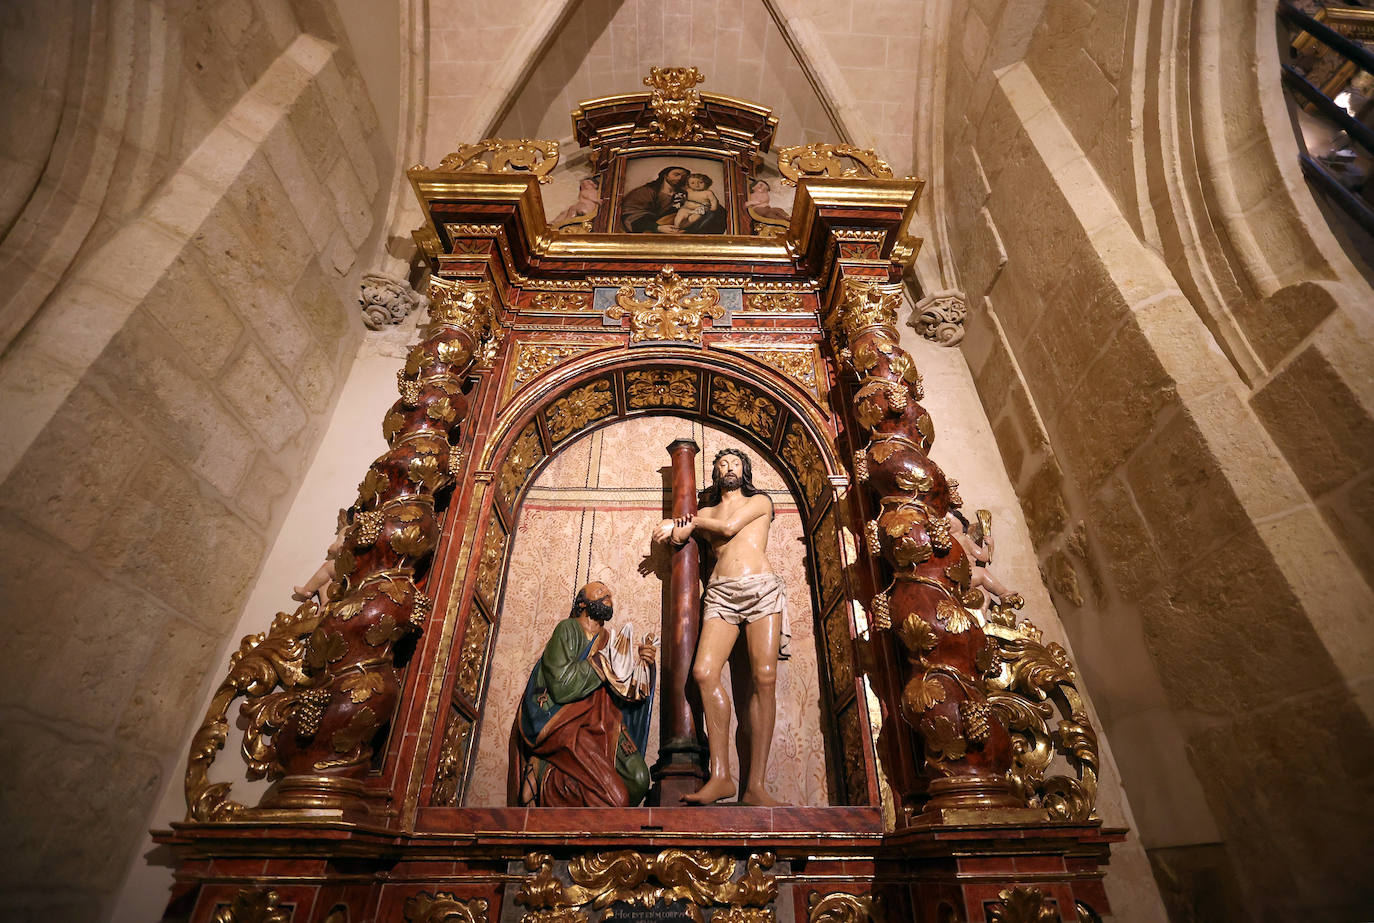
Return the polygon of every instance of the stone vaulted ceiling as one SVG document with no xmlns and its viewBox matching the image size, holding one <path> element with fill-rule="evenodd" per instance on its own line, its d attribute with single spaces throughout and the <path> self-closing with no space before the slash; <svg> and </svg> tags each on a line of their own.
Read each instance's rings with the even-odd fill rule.
<svg viewBox="0 0 1374 923">
<path fill-rule="evenodd" d="M 573 0 L 561 4 L 522 0 L 434 0 L 429 5 L 429 71 L 424 158 L 435 162 L 459 142 L 490 135 L 571 140 L 570 111 L 583 99 L 642 90 L 641 80 L 653 65 L 693 65 L 706 75 L 702 89 L 771 106 L 779 120 L 778 145 L 841 140 L 874 147 L 901 173 L 910 171 L 922 4 L 895 0 L 688 0 L 673 4 L 652 0 Z"/>
</svg>

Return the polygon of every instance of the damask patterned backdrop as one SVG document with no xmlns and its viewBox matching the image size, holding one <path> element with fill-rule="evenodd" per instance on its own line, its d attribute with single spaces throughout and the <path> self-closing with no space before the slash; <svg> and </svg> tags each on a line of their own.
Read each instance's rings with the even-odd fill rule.
<svg viewBox="0 0 1374 923">
<path fill-rule="evenodd" d="M 661 634 L 660 619 L 666 593 L 667 554 L 659 548 L 650 556 L 650 534 L 668 509 L 667 445 L 676 438 L 694 438 L 703 450 L 698 457 L 698 485 L 707 484 L 710 461 L 718 451 L 739 441 L 697 422 L 671 417 L 648 417 L 623 421 L 584 437 L 561 451 L 528 492 L 519 515 L 472 780 L 464 803 L 471 806 L 504 805 L 510 731 L 523 685 L 556 624 L 568 615 L 575 589 L 590 580 L 601 580 L 615 589 L 615 625 L 626 619 L 635 625 L 636 637 Z M 786 581 L 791 616 L 792 656 L 779 669 L 777 725 L 771 759 L 770 793 L 791 805 L 828 805 L 810 589 L 807 582 L 801 518 L 796 503 L 776 470 L 749 447 L 744 447 L 754 461 L 755 485 L 771 493 L 777 510 L 768 548 L 771 565 Z M 647 757 L 651 767 L 658 756 L 657 702 Z M 737 773 L 737 759 L 732 747 L 732 769 Z"/>
</svg>

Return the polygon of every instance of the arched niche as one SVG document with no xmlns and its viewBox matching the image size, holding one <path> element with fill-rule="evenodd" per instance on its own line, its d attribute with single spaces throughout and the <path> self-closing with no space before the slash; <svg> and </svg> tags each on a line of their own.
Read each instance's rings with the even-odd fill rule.
<svg viewBox="0 0 1374 923">
<path fill-rule="evenodd" d="M 438 554 L 452 563 L 435 576 L 446 584 L 434 591 L 453 615 L 448 677 L 440 700 L 446 708 L 434 738 L 440 742 L 420 803 L 432 806 L 460 806 L 473 765 L 472 747 L 484 710 L 493 643 L 499 624 L 513 533 L 526 490 L 560 450 L 593 431 L 621 420 L 653 415 L 695 419 L 731 435 L 778 470 L 797 501 L 804 526 L 808 580 L 810 585 L 829 796 L 830 804 L 877 804 L 876 766 L 870 741 L 868 699 L 854 665 L 854 613 L 843 560 L 855 556 L 842 499 L 847 478 L 837 456 L 833 423 L 814 396 L 760 361 L 736 352 L 665 346 L 594 351 L 562 362 L 522 386 L 497 413 L 484 446 L 469 467 L 471 502 L 451 508 L 447 536 L 462 543 L 456 554 Z M 528 672 L 529 664 L 508 667 Z"/>
<path fill-rule="evenodd" d="M 661 616 L 671 602 L 670 553 L 664 545 L 651 546 L 649 537 L 671 502 L 671 478 L 665 446 L 677 439 L 694 439 L 701 448 L 697 477 L 700 484 L 715 452 L 727 446 L 744 448 L 739 438 L 698 420 L 674 416 L 645 415 L 610 423 L 561 446 L 526 489 L 518 509 L 497 624 L 491 644 L 491 663 L 464 806 L 481 807 L 505 804 L 511 727 L 530 671 L 558 623 L 567 618 L 573 588 L 597 579 L 615 588 L 614 626 L 631 623 L 636 637 L 662 633 Z M 779 669 L 770 794 L 789 805 L 825 806 L 830 800 L 822 723 L 814 618 L 800 504 L 777 469 L 750 447 L 756 487 L 768 493 L 776 505 L 768 552 L 769 563 L 787 584 L 792 632 L 791 657 Z M 660 725 L 654 721 L 645 758 L 653 765 L 658 752 Z M 737 778 L 738 750 L 731 747 L 732 764 Z"/>
</svg>

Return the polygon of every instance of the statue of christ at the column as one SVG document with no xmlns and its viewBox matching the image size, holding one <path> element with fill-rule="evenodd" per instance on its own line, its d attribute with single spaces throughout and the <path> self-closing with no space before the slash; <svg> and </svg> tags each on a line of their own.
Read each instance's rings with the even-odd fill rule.
<svg viewBox="0 0 1374 923">
<path fill-rule="evenodd" d="M 709 749 L 709 778 L 697 792 L 682 796 L 687 803 L 710 804 L 733 796 L 737 790 L 729 769 L 730 705 L 722 685 L 722 670 L 743 628 L 747 642 L 752 680 L 747 710 L 750 731 L 748 772 L 740 804 L 769 806 L 780 804 L 766 792 L 767 766 L 776 714 L 776 679 L 778 660 L 786 658 L 789 633 L 784 583 L 768 564 L 766 552 L 773 511 L 771 499 L 753 486 L 751 459 L 738 449 L 724 449 L 713 460 L 711 486 L 700 492 L 697 514 L 661 522 L 654 539 L 682 545 L 696 536 L 708 543 L 715 559 L 702 601 L 702 623 L 692 674 L 701 692 Z"/>
</svg>

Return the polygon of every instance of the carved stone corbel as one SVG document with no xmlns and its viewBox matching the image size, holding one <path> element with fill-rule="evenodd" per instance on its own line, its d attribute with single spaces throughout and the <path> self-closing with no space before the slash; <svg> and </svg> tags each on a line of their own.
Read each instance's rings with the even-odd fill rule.
<svg viewBox="0 0 1374 923">
<path fill-rule="evenodd" d="M 966 298 L 963 292 L 951 289 L 929 294 L 916 303 L 909 325 L 925 338 L 944 346 L 956 346 L 962 341 L 967 310 Z"/>
<path fill-rule="evenodd" d="M 428 297 L 412 289 L 407 280 L 380 272 L 364 273 L 361 279 L 359 302 L 365 326 L 372 330 L 379 330 L 385 326 L 399 324 L 417 309 L 427 308 L 429 304 Z"/>
</svg>

